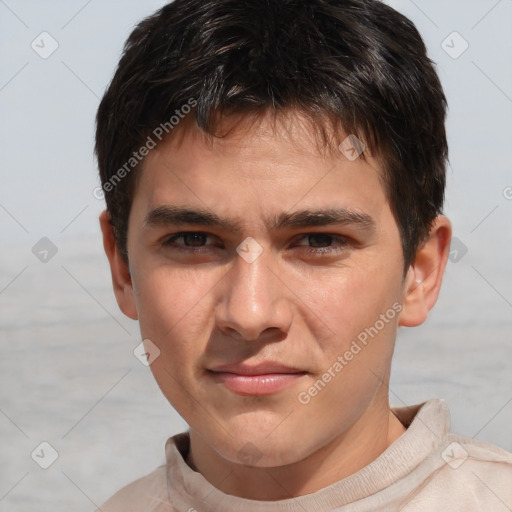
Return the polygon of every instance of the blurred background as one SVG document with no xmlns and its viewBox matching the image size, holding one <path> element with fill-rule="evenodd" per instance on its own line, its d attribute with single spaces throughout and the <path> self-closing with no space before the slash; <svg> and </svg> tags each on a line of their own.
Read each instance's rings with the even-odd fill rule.
<svg viewBox="0 0 512 512">
<path fill-rule="evenodd" d="M 93 152 L 94 117 L 101 95 L 111 78 L 125 40 L 135 23 L 166 3 L 162 1 L 108 0 L 0 0 L 0 234 L 3 248 L 0 255 L 0 399 L 0 511 L 55 510 L 90 511 L 124 485 L 163 464 L 165 439 L 187 427 L 161 394 L 149 371 L 132 353 L 141 341 L 137 324 L 121 315 L 114 300 L 107 263 L 103 254 L 97 217 L 104 205 L 93 193 L 99 183 Z M 512 253 L 512 58 L 512 0 L 398 0 L 387 2 L 413 20 L 423 35 L 438 70 L 449 101 L 448 127 L 450 150 L 446 212 L 453 222 L 455 238 L 440 300 L 425 325 L 399 331 L 391 385 L 392 405 L 416 404 L 434 397 L 446 398 L 451 410 L 453 431 L 512 449 Z"/>
</svg>

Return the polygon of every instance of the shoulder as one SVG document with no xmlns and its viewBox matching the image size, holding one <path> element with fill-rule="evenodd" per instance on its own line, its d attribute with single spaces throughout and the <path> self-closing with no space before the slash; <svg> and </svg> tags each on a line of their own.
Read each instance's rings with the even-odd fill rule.
<svg viewBox="0 0 512 512">
<path fill-rule="evenodd" d="M 405 510 L 423 510 L 425 506 L 430 507 L 425 509 L 463 510 L 469 512 L 484 510 L 492 510 L 496 512 L 506 512 L 512 510 L 512 454 L 497 446 L 452 434 L 448 434 L 446 441 L 432 456 L 430 462 L 432 471 L 414 495 Z"/>
<path fill-rule="evenodd" d="M 443 451 L 443 458 L 446 463 L 445 471 L 455 476 L 460 468 L 464 470 L 461 474 L 470 479 L 476 488 L 485 489 L 487 495 L 495 492 L 506 502 L 508 506 L 512 506 L 512 453 L 492 444 L 458 436 L 452 434 L 449 438 L 449 443 Z"/>
<path fill-rule="evenodd" d="M 459 469 L 464 469 L 460 474 L 488 480 L 492 478 L 497 483 L 505 481 L 512 498 L 512 453 L 492 444 L 452 434 L 450 434 L 441 452 L 441 457 L 445 463 L 444 468 L 445 472 L 456 476 Z"/>
<path fill-rule="evenodd" d="M 171 512 L 174 510 L 169 502 L 169 498 L 166 477 L 166 466 L 161 466 L 151 473 L 129 484 L 120 490 L 99 508 L 97 512 Z"/>
</svg>

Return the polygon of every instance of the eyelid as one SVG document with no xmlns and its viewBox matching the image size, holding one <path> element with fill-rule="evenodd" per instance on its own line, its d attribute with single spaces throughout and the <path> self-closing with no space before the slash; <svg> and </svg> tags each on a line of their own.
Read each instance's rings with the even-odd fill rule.
<svg viewBox="0 0 512 512">
<path fill-rule="evenodd" d="M 342 244 L 347 244 L 351 242 L 351 240 L 349 237 L 337 234 L 324 232 L 309 232 L 311 233 L 306 233 L 299 235 L 295 238 L 296 241 L 305 239 L 306 237 L 313 236 L 322 236 L 331 237 L 333 240 L 337 241 Z"/>
<path fill-rule="evenodd" d="M 185 230 L 166 235 L 161 241 L 162 247 L 173 247 L 192 252 L 205 252 L 217 249 L 224 249 L 225 245 L 221 238 L 212 233 L 200 230 Z M 320 231 L 314 232 L 301 233 L 292 239 L 290 249 L 297 248 L 306 250 L 312 253 L 322 253 L 333 252 L 344 249 L 350 245 L 354 245 L 355 242 L 349 237 L 339 234 Z M 178 244 L 177 240 L 191 234 L 204 235 L 206 238 L 206 244 L 197 246 L 189 245 L 185 245 L 184 241 Z M 311 236 L 322 236 L 329 237 L 333 240 L 330 245 L 315 247 L 308 244 L 307 237 Z M 297 243 L 305 239 L 307 243 Z"/>
<path fill-rule="evenodd" d="M 182 238 L 189 234 L 203 235 L 208 238 L 215 239 L 219 240 L 219 238 L 214 234 L 203 231 L 197 230 L 198 231 L 191 230 L 186 231 L 182 231 L 171 234 L 166 235 L 162 240 L 162 245 L 171 245 L 176 242 L 176 239 Z M 193 249 L 194 250 L 194 246 L 187 246 L 183 244 L 176 244 L 182 247 Z M 196 246 L 195 248 L 198 249 L 208 247 L 208 244 L 203 246 Z"/>
</svg>

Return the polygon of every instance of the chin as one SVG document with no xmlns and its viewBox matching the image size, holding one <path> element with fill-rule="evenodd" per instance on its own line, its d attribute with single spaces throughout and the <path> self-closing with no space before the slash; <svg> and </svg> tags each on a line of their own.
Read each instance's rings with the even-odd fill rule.
<svg viewBox="0 0 512 512">
<path fill-rule="evenodd" d="M 234 429 L 227 427 L 226 431 L 232 434 L 227 436 L 225 431 L 218 432 L 219 438 L 214 434 L 215 440 L 205 434 L 204 439 L 209 439 L 209 443 L 221 457 L 230 462 L 256 468 L 275 467 L 283 466 L 295 463 L 308 456 L 308 451 L 300 432 L 292 432 L 283 429 L 278 435 L 279 427 L 272 429 L 267 433 L 268 428 L 263 430 L 256 422 L 253 426 Z"/>
</svg>

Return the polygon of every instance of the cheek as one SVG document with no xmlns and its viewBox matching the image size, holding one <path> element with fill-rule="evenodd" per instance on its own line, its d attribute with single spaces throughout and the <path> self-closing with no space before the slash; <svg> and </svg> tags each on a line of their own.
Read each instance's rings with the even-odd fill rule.
<svg viewBox="0 0 512 512">
<path fill-rule="evenodd" d="M 194 364 L 205 348 L 207 341 L 205 334 L 211 331 L 212 315 L 212 285 L 208 276 L 198 276 L 196 271 L 193 277 L 187 272 L 166 268 L 161 268 L 148 272 L 135 274 L 142 275 L 143 279 L 134 279 L 141 334 L 144 339 L 150 339 L 160 350 L 159 364 L 152 364 L 152 370 L 159 381 L 162 377 L 161 373 L 164 369 L 177 378 L 193 371 Z"/>
<path fill-rule="evenodd" d="M 331 333 L 337 335 L 356 334 L 356 331 L 373 324 L 378 318 L 396 299 L 395 286 L 391 278 L 387 278 L 385 273 L 372 270 L 367 266 L 364 272 L 351 268 L 342 273 L 335 273 L 314 279 L 315 287 L 304 285 L 304 289 L 309 289 L 304 305 L 308 307 L 328 326 Z"/>
<path fill-rule="evenodd" d="M 399 282 L 390 270 L 386 272 L 360 272 L 352 269 L 342 277 L 321 279 L 317 281 L 318 287 L 310 290 L 308 307 L 304 307 L 303 315 L 309 315 L 309 325 L 320 324 L 315 318 L 320 318 L 321 322 L 328 327 L 321 332 L 328 332 L 328 336 L 319 336 L 320 330 L 314 332 L 321 354 L 320 359 L 323 372 L 330 369 L 336 376 L 333 380 L 332 391 L 339 389 L 347 401 L 349 397 L 372 392 L 380 379 L 384 379 L 393 351 L 396 334 L 400 294 Z M 341 355 L 343 370 L 338 364 L 336 372 L 332 367 Z M 323 398 L 328 399 L 327 392 Z"/>
<path fill-rule="evenodd" d="M 200 279 L 196 272 L 193 277 L 187 272 L 166 267 L 147 272 L 136 272 L 134 276 L 143 276 L 143 279 L 134 279 L 134 286 L 139 314 L 139 321 L 142 338 L 151 340 L 159 349 L 159 354 L 150 367 L 156 381 L 165 396 L 174 407 L 186 416 L 190 415 L 193 402 L 190 398 L 190 383 L 195 382 L 197 362 L 204 351 L 208 338 L 205 334 L 211 331 L 211 286 L 205 275 Z"/>
<path fill-rule="evenodd" d="M 211 288 L 209 279 L 207 275 L 198 275 L 197 271 L 192 273 L 184 269 L 178 269 L 167 266 L 151 267 L 149 265 L 134 273 L 133 280 L 134 288 L 141 328 L 151 330 L 159 330 L 163 328 L 171 329 L 182 321 L 194 316 L 197 309 L 201 309 L 208 300 L 208 292 Z"/>
</svg>

